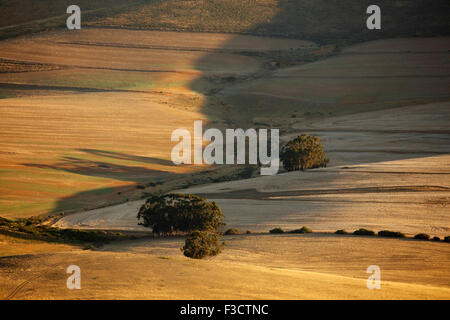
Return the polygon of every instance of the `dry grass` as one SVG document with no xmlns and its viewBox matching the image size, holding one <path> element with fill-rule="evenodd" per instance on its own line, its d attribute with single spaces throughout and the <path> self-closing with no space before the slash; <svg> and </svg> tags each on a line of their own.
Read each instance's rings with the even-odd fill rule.
<svg viewBox="0 0 450 320">
<path fill-rule="evenodd" d="M 142 195 L 142 190 L 136 190 L 135 185 L 178 179 L 185 173 L 204 169 L 204 167 L 175 167 L 170 160 L 170 137 L 172 130 L 182 127 L 192 129 L 193 119 L 220 120 L 204 114 L 203 107 L 207 104 L 205 94 L 216 85 L 208 80 L 227 75 L 244 76 L 260 71 L 263 67 L 261 61 L 254 57 L 239 55 L 234 52 L 254 50 L 269 51 L 275 48 L 289 50 L 292 46 L 302 51 L 317 47 L 312 43 L 305 41 L 211 34 L 184 34 L 168 32 L 105 30 L 91 29 L 78 32 L 58 32 L 0 42 L 1 57 L 18 66 L 15 73 L 0 73 L 0 81 L 8 94 L 18 97 L 0 100 L 1 130 L 4 137 L 1 142 L 2 152 L 0 189 L 2 193 L 0 209 L 5 217 L 18 217 L 96 207 L 138 198 Z M 21 68 L 25 66 L 48 66 L 59 70 L 35 69 L 25 72 Z"/>
<path fill-rule="evenodd" d="M 344 49 L 341 54 L 322 61 L 280 70 L 267 77 L 267 63 L 277 65 L 272 50 L 315 54 L 314 59 L 334 51 L 334 47 L 320 48 L 313 42 L 213 34 L 86 29 L 77 32 L 54 32 L 0 42 L 0 55 L 3 65 L 0 107 L 0 175 L 0 210 L 4 216 L 15 217 L 75 210 L 75 214 L 65 216 L 57 225 L 83 228 L 136 229 L 136 212 L 141 202 L 126 201 L 143 197 L 143 191 L 161 192 L 186 186 L 178 180 L 207 168 L 171 165 L 169 136 L 174 128 L 192 128 L 192 120 L 203 119 L 217 126 L 280 126 L 285 139 L 299 132 L 317 133 L 323 138 L 334 167 L 312 171 L 206 185 L 182 190 L 216 199 L 227 216 L 228 227 L 265 231 L 279 226 L 289 230 L 306 224 L 316 231 L 354 230 L 358 228 L 398 230 L 409 235 L 421 232 L 442 236 L 448 235 L 449 174 L 448 137 L 448 102 L 430 104 L 434 101 L 448 101 L 448 38 L 378 41 Z M 180 239 L 142 240 L 111 244 L 100 251 L 83 251 L 77 248 L 0 236 L 0 297 L 5 297 L 21 284 L 27 284 L 12 298 L 65 299 L 147 299 L 281 299 L 387 299 L 450 298 L 447 243 L 315 234 L 314 235 L 230 235 L 229 246 L 222 255 L 208 261 L 193 261 L 180 256 Z M 325 1 L 234 1 L 216 0 L 197 3 L 190 1 L 153 2 L 118 12 L 116 6 L 108 10 L 109 0 L 90 7 L 81 1 L 86 25 L 102 25 L 173 30 L 226 31 L 289 36 L 335 44 L 388 35 L 435 35 L 448 27 L 441 1 L 432 5 L 410 1 L 382 3 L 384 19 L 402 21 L 401 25 L 392 24 L 380 34 L 368 33 L 361 25 L 361 17 L 367 6 Z M 58 1 L 53 11 L 46 12 L 50 2 L 44 1 L 23 20 L 5 19 L 0 38 L 64 25 L 66 2 Z M 82 291 L 70 291 L 65 288 L 66 268 L 71 263 L 82 268 Z M 381 265 L 383 283 L 380 292 L 366 289 L 367 265 Z M 433 26 L 415 23 L 433 15 Z M 103 209 L 79 211 L 105 205 Z M 12 11 L 1 9 L 3 17 Z"/>
<path fill-rule="evenodd" d="M 168 108 L 163 104 L 158 96 L 132 93 L 87 93 L 51 96 L 9 99 L 0 101 L 1 125 L 4 135 L 2 142 L 2 180 L 1 184 L 2 194 L 1 208 L 4 216 L 25 216 L 85 207 L 84 206 L 105 204 L 113 198 L 124 198 L 118 192 L 134 187 L 136 183 L 156 181 L 200 168 L 175 167 L 170 160 L 170 136 L 174 127 L 192 127 L 192 120 L 205 118 L 198 112 Z M 84 192 L 81 197 L 69 197 Z M 104 119 L 99 123 L 98 118 Z"/>
<path fill-rule="evenodd" d="M 314 236 L 272 236 L 267 237 L 243 236 L 230 241 L 230 247 L 214 259 L 195 261 L 182 257 L 179 251 L 180 241 L 134 241 L 105 247 L 101 252 L 76 250 L 40 255 L 15 257 L 0 260 L 3 267 L 0 272 L 0 296 L 5 297 L 26 280 L 30 280 L 12 299 L 313 299 L 448 299 L 450 295 L 446 266 L 448 262 L 448 244 L 442 244 L 381 239 L 372 241 L 342 237 L 337 241 L 333 235 L 331 239 Z M 379 264 L 382 269 L 382 290 L 368 290 L 366 286 L 366 267 L 372 264 Z M 67 277 L 66 269 L 71 263 L 81 267 L 81 290 L 68 290 L 65 285 Z M 325 263 L 323 256 L 329 257 Z"/>
<path fill-rule="evenodd" d="M 449 59 L 449 38 L 444 38 L 424 39 L 381 40 L 346 48 L 342 53 L 316 62 L 279 70 L 270 76 L 229 87 L 225 90 L 224 102 L 229 106 L 228 117 L 239 119 L 242 123 L 255 122 L 281 126 L 287 122 L 298 121 L 289 117 L 295 116 L 298 118 L 323 117 L 363 112 L 437 101 L 448 101 L 450 97 L 448 88 L 450 68 Z"/>
<path fill-rule="evenodd" d="M 367 30 L 364 24 L 365 12 L 371 1 L 342 1 L 336 2 L 324 0 L 309 1 L 287 0 L 206 0 L 194 1 L 182 0 L 172 1 L 157 1 L 137 7 L 115 15 L 89 21 L 88 25 L 141 28 L 163 30 L 178 30 L 218 32 L 233 32 L 277 36 L 293 37 L 301 39 L 311 39 L 323 43 L 351 43 L 357 41 L 373 39 L 381 36 L 386 37 L 412 35 L 428 35 L 443 34 L 448 26 L 448 20 L 444 13 L 449 8 L 447 2 L 439 1 L 430 6 L 423 2 L 411 1 L 394 2 L 382 0 L 377 4 L 383 8 L 383 20 L 393 22 L 384 25 L 382 31 L 374 33 Z M 424 17 L 433 17 L 433 25 L 423 23 Z M 402 21 L 409 21 L 405 25 Z"/>
<path fill-rule="evenodd" d="M 377 4 L 383 9 L 383 21 L 387 21 L 380 32 L 369 31 L 365 26 L 365 12 L 371 1 L 356 2 L 349 0 L 336 2 L 324 0 L 309 1 L 303 0 L 206 0 L 192 1 L 188 0 L 146 1 L 138 0 L 128 1 L 109 0 L 95 1 L 81 0 L 76 3 L 83 9 L 83 26 L 107 26 L 111 27 L 165 30 L 175 30 L 209 32 L 231 32 L 293 37 L 300 39 L 311 39 L 322 43 L 345 44 L 385 37 L 412 36 L 427 36 L 440 35 L 448 33 L 449 22 L 446 14 L 449 10 L 448 0 L 435 0 L 431 6 L 428 2 L 411 0 L 399 1 L 380 0 Z M 43 0 L 36 3 L 29 0 L 8 0 L 2 2 L 0 13 L 0 37 L 4 38 L 27 33 L 65 27 L 66 9 L 72 2 L 65 0 Z"/>
</svg>

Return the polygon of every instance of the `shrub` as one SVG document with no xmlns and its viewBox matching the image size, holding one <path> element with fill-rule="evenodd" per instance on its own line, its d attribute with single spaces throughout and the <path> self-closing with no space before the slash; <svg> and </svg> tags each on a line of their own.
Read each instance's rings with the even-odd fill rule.
<svg viewBox="0 0 450 320">
<path fill-rule="evenodd" d="M 238 177 L 244 179 L 248 179 L 252 177 L 254 172 L 257 170 L 257 166 L 255 165 L 250 165 L 245 167 L 238 173 Z"/>
<path fill-rule="evenodd" d="M 446 242 L 450 243 L 450 236 L 446 236 L 444 239 L 444 242 Z"/>
<path fill-rule="evenodd" d="M 348 234 L 348 232 L 343 229 L 340 229 L 336 231 L 335 234 L 344 235 Z"/>
<path fill-rule="evenodd" d="M 214 256 L 220 253 L 222 249 L 223 244 L 221 244 L 219 240 L 219 236 L 215 233 L 207 231 L 193 231 L 188 237 L 185 241 L 185 245 L 182 249 L 184 255 L 191 258 L 197 259 L 201 259 L 208 256 Z"/>
<path fill-rule="evenodd" d="M 416 235 L 415 234 L 414 238 L 420 240 L 429 240 L 430 236 L 428 234 L 420 233 Z"/>
<path fill-rule="evenodd" d="M 289 232 L 292 233 L 299 234 L 312 233 L 312 231 L 309 227 L 303 226 L 302 228 L 293 230 Z"/>
<path fill-rule="evenodd" d="M 354 235 L 360 235 L 371 236 L 375 235 L 375 232 L 373 231 L 362 228 L 359 229 L 353 232 Z"/>
<path fill-rule="evenodd" d="M 46 225 L 41 225 L 42 219 L 33 217 L 32 218 L 20 219 L 14 221 L 0 218 L 0 230 L 3 230 L 20 235 L 26 234 L 28 236 L 32 236 L 34 239 L 52 241 L 79 242 L 91 242 L 100 243 L 127 237 L 121 233 L 91 230 L 69 229 L 62 229 L 53 227 Z"/>
<path fill-rule="evenodd" d="M 235 235 L 240 234 L 240 231 L 238 229 L 234 228 L 229 228 L 231 229 L 226 230 L 224 234 L 225 235 Z"/>
<path fill-rule="evenodd" d="M 441 240 L 439 237 L 436 236 L 432 238 L 432 241 L 436 241 L 437 242 Z"/>
<path fill-rule="evenodd" d="M 405 235 L 403 233 L 395 231 L 383 230 L 378 232 L 378 236 L 383 237 L 403 238 L 405 238 Z"/>
<path fill-rule="evenodd" d="M 191 232 L 195 230 L 207 231 L 205 230 L 215 231 L 221 226 L 225 225 L 223 221 L 224 216 L 220 209 L 215 202 L 208 202 L 207 200 L 194 195 L 171 194 L 150 197 L 140 209 L 137 216 L 138 220 L 144 220 L 138 224 L 152 228 L 153 233 L 161 234 L 166 234 L 179 231 L 186 232 Z"/>
<path fill-rule="evenodd" d="M 0 217 L 0 226 L 9 226 L 12 222 L 12 221 L 5 218 Z"/>
<path fill-rule="evenodd" d="M 275 228 L 269 231 L 271 234 L 277 234 L 284 233 L 284 230 L 281 228 Z"/>
<path fill-rule="evenodd" d="M 310 168 L 325 167 L 329 161 L 326 157 L 320 138 L 306 134 L 304 134 L 292 140 L 282 147 L 280 154 L 280 159 L 283 163 L 284 168 L 289 171 L 302 170 Z"/>
</svg>

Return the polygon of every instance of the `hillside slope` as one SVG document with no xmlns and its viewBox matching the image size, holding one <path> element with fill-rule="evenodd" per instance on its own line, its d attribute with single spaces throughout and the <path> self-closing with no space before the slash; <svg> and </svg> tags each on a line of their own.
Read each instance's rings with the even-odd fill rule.
<svg viewBox="0 0 450 320">
<path fill-rule="evenodd" d="M 291 37 L 329 43 L 348 43 L 385 37 L 448 35 L 450 30 L 448 15 L 450 11 L 450 2 L 443 0 L 428 1 L 422 0 L 408 0 L 398 1 L 380 0 L 376 3 L 382 8 L 383 27 L 381 31 L 370 32 L 365 26 L 366 8 L 373 3 L 367 0 L 361 1 L 346 0 L 340 1 L 318 0 L 314 1 L 300 0 L 199 0 L 195 1 L 183 0 L 140 0 L 126 1 L 108 0 L 94 1 L 81 0 L 76 3 L 82 8 L 84 26 L 103 26 L 163 30 L 177 30 L 207 32 L 232 32 Z M 67 0 L 43 0 L 38 2 L 30 0 L 8 0 L 0 2 L 0 38 L 8 37 L 26 33 L 64 27 L 66 17 L 65 10 L 72 3 Z"/>
</svg>

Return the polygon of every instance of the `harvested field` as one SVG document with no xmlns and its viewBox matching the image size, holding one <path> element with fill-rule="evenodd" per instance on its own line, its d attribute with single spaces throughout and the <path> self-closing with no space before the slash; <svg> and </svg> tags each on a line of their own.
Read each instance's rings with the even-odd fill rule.
<svg viewBox="0 0 450 320">
<path fill-rule="evenodd" d="M 251 236 L 227 236 L 228 249 L 221 255 L 213 259 L 198 261 L 179 256 L 179 248 L 182 243 L 177 240 L 141 240 L 106 246 L 101 250 L 89 251 L 75 250 L 43 254 L 0 258 L 0 262 L 5 268 L 0 269 L 0 296 L 12 299 L 180 299 L 418 299 L 446 299 L 450 297 L 449 281 L 447 269 L 449 251 L 448 244 L 443 244 L 385 239 L 368 239 L 314 235 L 288 236 Z M 382 268 L 382 290 L 368 290 L 366 286 L 366 267 L 371 264 L 379 264 Z M 69 264 L 80 265 L 82 277 L 82 290 L 68 290 L 63 284 L 66 280 L 66 269 Z"/>
<path fill-rule="evenodd" d="M 224 92 L 224 102 L 230 105 L 230 112 L 241 113 L 247 122 L 256 117 L 261 121 L 278 127 L 287 121 L 291 122 L 293 117 L 300 118 L 313 116 L 318 118 L 363 112 L 449 100 L 450 69 L 449 58 L 450 42 L 448 38 L 433 38 L 431 39 L 400 39 L 394 47 L 391 40 L 380 40 L 348 47 L 339 54 L 327 59 L 308 64 L 281 69 L 270 76 L 243 84 L 228 87 Z"/>
<path fill-rule="evenodd" d="M 194 120 L 203 119 L 206 123 L 211 119 L 203 114 L 206 93 L 216 85 L 207 79 L 228 75 L 243 76 L 262 70 L 262 62 L 256 58 L 238 54 L 242 51 L 265 51 L 294 48 L 306 51 L 317 47 L 314 43 L 306 41 L 230 35 L 99 29 L 85 29 L 75 32 L 52 32 L 0 42 L 0 58 L 9 63 L 8 72 L 0 73 L 0 91 L 7 99 L 0 99 L 0 126 L 2 158 L 0 168 L 2 174 L 0 186 L 1 191 L 0 208 L 4 217 L 20 217 L 97 207 L 141 197 L 141 193 L 134 189 L 136 185 L 160 182 L 203 169 L 195 167 L 175 167 L 170 160 L 170 135 L 173 130 L 183 127 L 191 129 Z"/>
<path fill-rule="evenodd" d="M 101 247 L 48 243 L 0 234 L 0 297 L 11 299 L 323 299 L 450 299 L 450 280 L 447 268 L 450 257 L 448 243 L 415 240 L 410 238 L 419 232 L 442 238 L 450 234 L 450 146 L 449 39 L 445 37 L 388 39 L 363 43 L 348 47 L 320 46 L 330 36 L 339 36 L 339 43 L 352 42 L 343 29 L 319 37 L 317 41 L 212 33 L 86 28 L 76 32 L 54 31 L 0 41 L 0 216 L 12 218 L 54 214 L 53 226 L 65 228 L 122 230 L 145 238 L 114 242 Z M 303 132 L 320 136 L 330 160 L 329 167 L 301 172 L 283 172 L 275 176 L 259 176 L 237 181 L 236 169 L 189 165 L 175 166 L 171 160 L 171 131 L 180 128 L 192 129 L 193 121 L 202 119 L 206 125 L 221 128 L 280 128 L 282 143 Z M 226 216 L 227 227 L 254 233 L 223 237 L 227 245 L 222 255 L 202 261 L 191 260 L 179 254 L 184 237 L 150 238 L 150 230 L 137 225 L 136 215 L 146 196 L 170 191 L 196 194 L 217 202 Z M 352 232 L 358 228 L 399 231 L 409 236 L 406 240 L 333 234 L 338 228 Z M 87 19 L 90 25 L 130 25 L 139 10 L 133 7 L 127 12 L 94 21 Z M 67 265 L 81 266 L 83 290 L 68 291 L 64 285 Z M 378 265 L 382 268 L 382 290 L 367 290 L 367 266 Z M 297 229 L 303 226 L 313 228 L 313 234 L 267 234 L 271 228 Z M 168 15 L 165 27 L 195 30 L 202 25 L 189 25 Z M 214 0 L 208 11 L 226 14 Z M 242 29 L 258 22 L 242 19 Z M 155 27 L 140 17 L 140 27 Z M 267 29 L 271 35 L 278 26 L 276 21 Z M 225 28 L 226 24 L 210 30 Z"/>
</svg>

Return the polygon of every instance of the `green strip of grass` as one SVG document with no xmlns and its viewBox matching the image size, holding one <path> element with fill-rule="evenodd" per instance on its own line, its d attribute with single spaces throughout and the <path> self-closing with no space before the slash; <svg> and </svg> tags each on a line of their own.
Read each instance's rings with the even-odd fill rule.
<svg viewBox="0 0 450 320">
<path fill-rule="evenodd" d="M 97 230 L 93 231 L 88 230 L 68 229 L 61 229 L 41 224 L 43 222 L 41 218 L 35 218 L 19 219 L 14 221 L 0 217 L 0 233 L 37 240 L 56 242 L 72 243 L 73 244 L 91 243 L 100 244 L 115 240 L 130 238 L 120 232 L 102 231 Z"/>
</svg>

